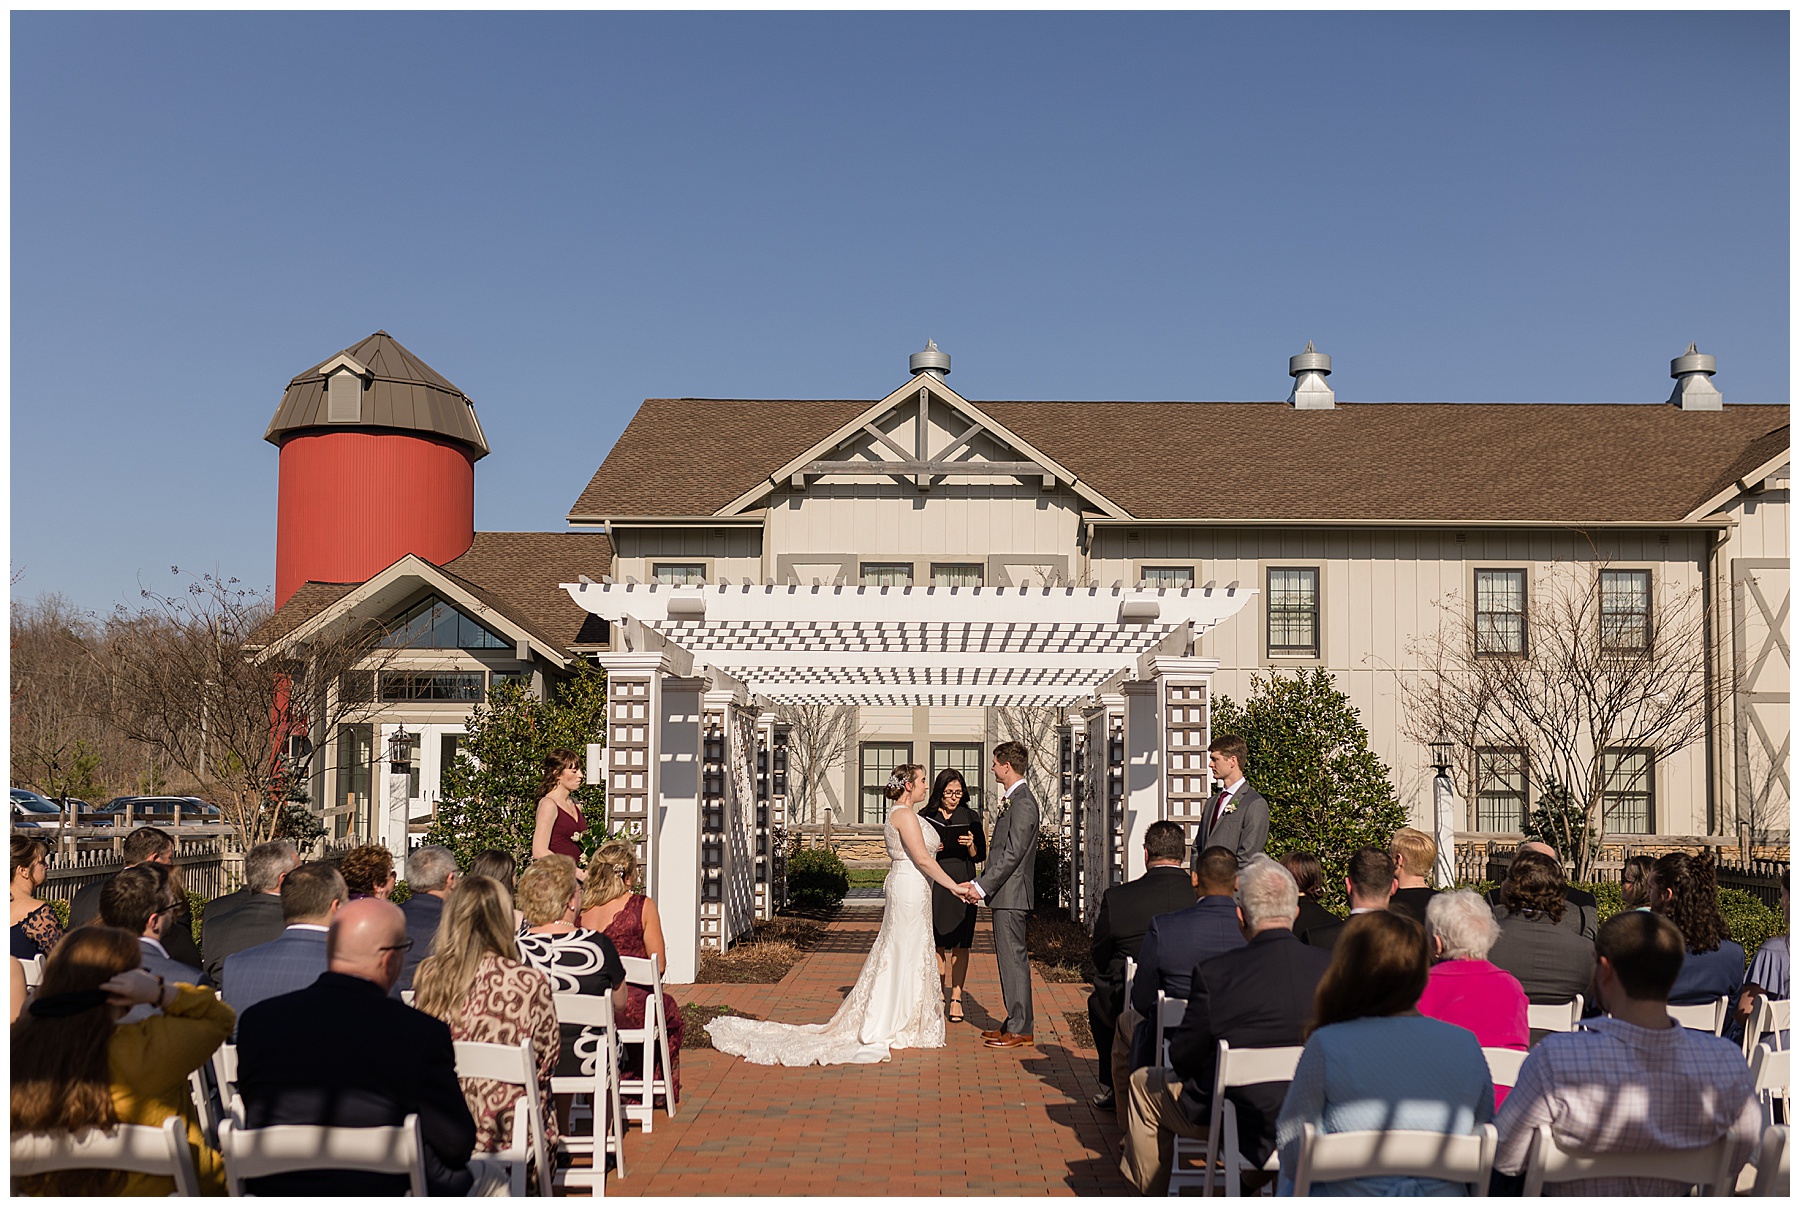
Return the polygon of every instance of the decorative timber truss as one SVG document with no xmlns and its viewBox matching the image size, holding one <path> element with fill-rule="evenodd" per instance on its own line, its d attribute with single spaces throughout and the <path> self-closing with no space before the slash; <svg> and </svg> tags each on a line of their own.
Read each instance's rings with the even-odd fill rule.
<svg viewBox="0 0 1800 1207">
<path fill-rule="evenodd" d="M 1194 833 L 1208 793 L 1209 687 L 1217 662 L 1191 656 L 1196 638 L 1239 610 L 1255 592 L 1233 588 L 871 587 L 729 583 L 673 585 L 582 581 L 562 586 L 579 606 L 612 624 L 616 648 L 599 656 L 609 676 L 607 787 L 612 822 L 637 842 L 664 920 L 671 982 L 692 981 L 702 949 L 722 949 L 781 904 L 781 845 L 786 824 L 785 731 L 774 706 L 795 701 L 914 706 L 1043 706 L 1072 711 L 1062 737 L 1063 801 L 1072 847 L 1071 912 L 1090 915 L 1105 888 L 1140 871 L 1143 830 L 1154 820 L 1177 820 Z"/>
</svg>

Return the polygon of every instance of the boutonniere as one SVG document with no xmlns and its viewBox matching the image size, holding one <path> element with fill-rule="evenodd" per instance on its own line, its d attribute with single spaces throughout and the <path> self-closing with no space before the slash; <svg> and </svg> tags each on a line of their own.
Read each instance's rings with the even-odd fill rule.
<svg viewBox="0 0 1800 1207">
<path fill-rule="evenodd" d="M 1220 817 L 1228 816 L 1238 810 L 1235 798 L 1227 801 Z"/>
</svg>

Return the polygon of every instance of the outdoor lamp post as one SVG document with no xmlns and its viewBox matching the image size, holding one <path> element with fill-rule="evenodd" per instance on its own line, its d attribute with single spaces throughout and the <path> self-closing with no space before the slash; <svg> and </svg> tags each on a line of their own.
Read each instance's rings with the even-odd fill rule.
<svg viewBox="0 0 1800 1207">
<path fill-rule="evenodd" d="M 1447 888 L 1455 885 L 1455 793 L 1450 773 L 1455 745 L 1441 734 L 1429 746 L 1434 770 L 1434 836 L 1438 850 L 1434 878 L 1440 886 Z"/>
<path fill-rule="evenodd" d="M 408 850 L 410 810 L 408 792 L 412 761 L 412 736 L 402 724 L 395 729 L 388 742 L 389 777 L 386 834 L 375 839 L 384 843 L 398 860 L 404 860 Z"/>
</svg>

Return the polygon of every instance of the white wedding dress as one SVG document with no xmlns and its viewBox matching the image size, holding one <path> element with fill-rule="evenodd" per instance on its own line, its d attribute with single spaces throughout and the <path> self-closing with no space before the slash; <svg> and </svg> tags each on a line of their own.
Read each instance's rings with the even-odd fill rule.
<svg viewBox="0 0 1800 1207">
<path fill-rule="evenodd" d="M 892 1048 L 936 1048 L 945 1046 L 945 1024 L 941 982 L 935 954 L 931 907 L 931 883 L 908 856 L 892 820 L 883 827 L 887 852 L 893 864 L 885 882 L 885 911 L 874 944 L 849 995 L 828 1024 L 789 1024 L 724 1016 L 706 1024 L 716 1049 L 765 1065 L 799 1066 L 884 1062 Z M 921 824 L 926 850 L 934 856 L 942 844 L 934 827 Z"/>
</svg>

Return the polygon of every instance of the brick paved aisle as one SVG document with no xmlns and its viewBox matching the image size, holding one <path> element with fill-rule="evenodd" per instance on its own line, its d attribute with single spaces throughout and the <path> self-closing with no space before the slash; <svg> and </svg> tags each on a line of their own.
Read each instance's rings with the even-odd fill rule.
<svg viewBox="0 0 1800 1207">
<path fill-rule="evenodd" d="M 1093 1051 L 1075 1047 L 1063 1014 L 1085 1010 L 1086 985 L 1033 982 L 1036 1047 L 1004 1051 L 985 1049 L 978 1034 L 1003 1018 L 990 926 L 983 910 L 972 957 L 963 1023 L 949 1025 L 945 1049 L 897 1052 L 887 1064 L 797 1069 L 753 1065 L 708 1049 L 682 1054 L 683 1100 L 674 1120 L 659 1114 L 649 1137 L 634 1126 L 626 1137 L 627 1178 L 607 1180 L 610 1195 L 1113 1195 L 1130 1193 L 1115 1164 L 1120 1134 L 1110 1111 L 1098 1112 L 1087 1101 L 1096 1090 Z M 821 941 L 778 985 L 700 985 L 671 987 L 679 1002 L 728 1003 L 746 1013 L 787 1022 L 828 1021 L 852 984 L 879 926 L 881 900 L 850 899 Z"/>
</svg>

